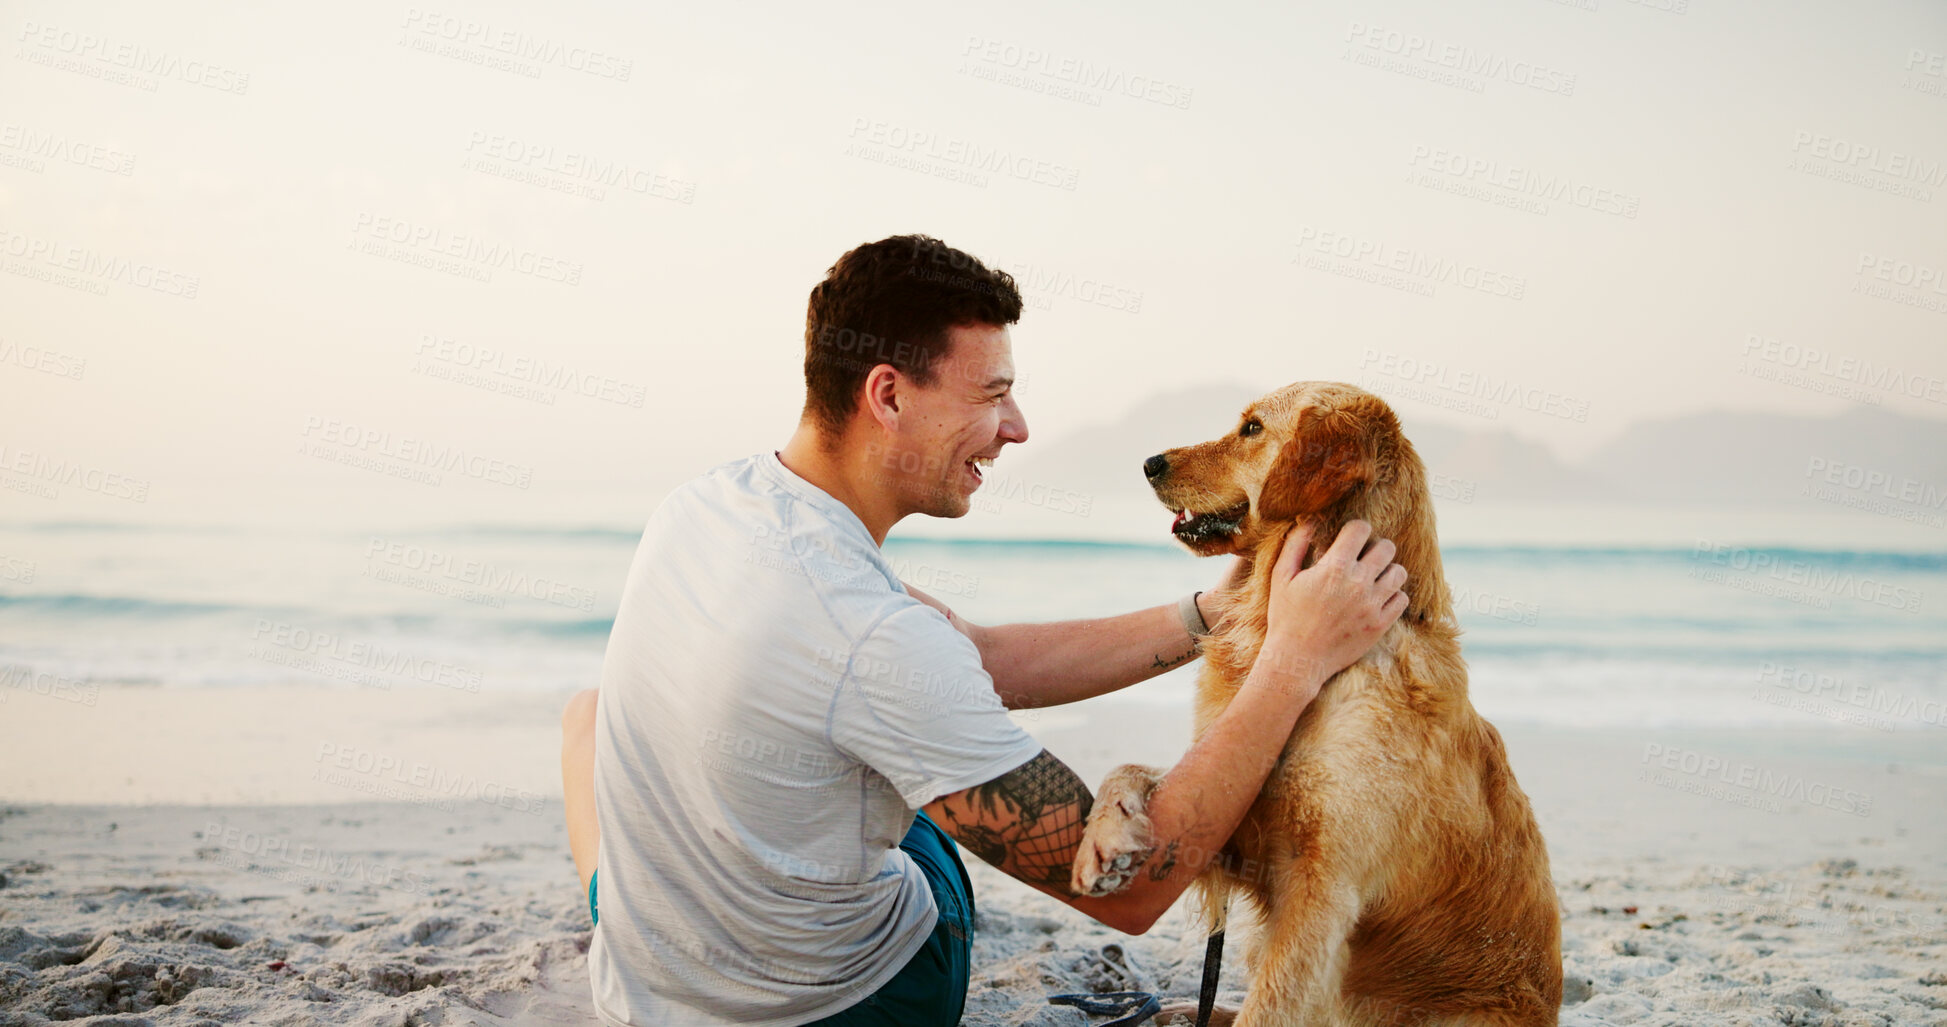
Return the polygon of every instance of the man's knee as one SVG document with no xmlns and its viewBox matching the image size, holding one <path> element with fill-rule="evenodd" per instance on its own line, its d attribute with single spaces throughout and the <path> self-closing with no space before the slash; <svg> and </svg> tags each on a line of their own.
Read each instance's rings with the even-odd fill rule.
<svg viewBox="0 0 1947 1027">
<path fill-rule="evenodd" d="M 582 732 L 592 732 L 595 722 L 598 694 L 598 689 L 586 689 L 576 693 L 570 698 L 563 711 L 562 718 L 562 728 L 564 735 L 569 737 Z"/>
</svg>

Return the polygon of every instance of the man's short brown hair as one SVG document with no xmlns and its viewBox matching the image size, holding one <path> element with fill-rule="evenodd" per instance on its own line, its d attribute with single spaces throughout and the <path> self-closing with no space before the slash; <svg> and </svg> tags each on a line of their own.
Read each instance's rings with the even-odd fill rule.
<svg viewBox="0 0 1947 1027">
<path fill-rule="evenodd" d="M 972 256 L 925 235 L 902 235 L 861 245 L 842 255 L 809 295 L 805 341 L 806 415 L 831 435 L 838 433 L 857 408 L 861 385 L 873 367 L 888 363 L 923 386 L 934 383 L 936 362 L 950 351 L 949 328 L 975 324 L 1003 326 L 1018 322 L 1023 303 L 1010 274 L 989 268 Z"/>
</svg>

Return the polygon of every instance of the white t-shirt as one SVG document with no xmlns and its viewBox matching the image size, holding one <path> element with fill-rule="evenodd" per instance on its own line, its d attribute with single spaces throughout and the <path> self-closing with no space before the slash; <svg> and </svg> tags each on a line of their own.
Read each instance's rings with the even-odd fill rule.
<svg viewBox="0 0 1947 1027">
<path fill-rule="evenodd" d="M 900 970 L 931 932 L 938 914 L 921 869 L 898 846 L 919 807 L 938 797 L 992 780 L 1032 759 L 1043 747 L 1008 718 L 973 645 L 940 614 L 908 595 L 864 525 L 847 507 L 764 454 L 720 466 L 672 492 L 648 521 L 621 599 L 603 666 L 596 727 L 595 794 L 601 833 L 598 886 L 599 920 L 588 958 L 595 1004 L 605 1022 L 633 1027 L 746 1024 L 793 1027 L 836 1013 L 872 993 Z"/>
</svg>

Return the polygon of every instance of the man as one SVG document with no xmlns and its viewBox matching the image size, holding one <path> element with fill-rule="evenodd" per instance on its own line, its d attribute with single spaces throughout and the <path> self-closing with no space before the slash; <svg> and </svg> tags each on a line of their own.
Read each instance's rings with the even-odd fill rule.
<svg viewBox="0 0 1947 1027">
<path fill-rule="evenodd" d="M 672 492 L 649 520 L 623 592 L 598 691 L 579 694 L 564 713 L 564 789 L 571 848 L 597 925 L 588 959 L 598 1013 L 610 1024 L 942 1027 L 958 1022 L 965 997 L 974 902 L 953 839 L 1015 878 L 1120 931 L 1143 934 L 1219 852 L 1255 797 L 1300 713 L 1326 679 L 1361 656 L 1404 608 L 1404 571 L 1362 522 L 1348 527 L 1317 566 L 1297 571 L 1307 540 L 1300 535 L 1279 558 L 1263 655 L 1230 706 L 1170 773 L 1148 807 L 1158 845 L 1152 867 L 1119 893 L 1098 899 L 1068 894 L 1070 871 L 1092 801 L 1086 784 L 1005 716 L 1005 709 L 1062 705 L 1125 687 L 1192 656 L 1203 619 L 1193 600 L 1099 620 L 986 628 L 968 623 L 898 579 L 879 549 L 893 525 L 908 514 L 963 517 L 987 463 L 1029 433 L 1014 398 L 1009 330 L 1022 308 L 1011 278 L 932 238 L 904 235 L 861 246 L 842 256 L 810 295 L 805 345 L 806 406 L 785 449 L 725 464 Z"/>
</svg>

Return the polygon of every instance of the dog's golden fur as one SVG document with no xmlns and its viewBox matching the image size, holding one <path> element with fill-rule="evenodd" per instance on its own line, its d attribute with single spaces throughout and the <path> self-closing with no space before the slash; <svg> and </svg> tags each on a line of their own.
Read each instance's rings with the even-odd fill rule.
<svg viewBox="0 0 1947 1027">
<path fill-rule="evenodd" d="M 1391 410 L 1376 396 L 1339 383 L 1299 383 L 1266 396 L 1247 409 L 1238 430 L 1219 440 L 1166 451 L 1167 469 L 1151 480 L 1163 505 L 1198 516 L 1178 524 L 1177 535 L 1203 556 L 1232 552 L 1250 561 L 1248 580 L 1218 596 L 1223 612 L 1206 642 L 1194 709 L 1199 738 L 1242 686 L 1266 637 L 1269 580 L 1281 545 L 1295 523 L 1311 525 L 1313 563 L 1348 520 L 1361 517 L 1397 546 L 1396 560 L 1409 572 L 1407 610 L 1365 657 L 1330 680 L 1303 714 L 1263 789 L 1218 861 L 1196 882 L 1210 926 L 1218 926 L 1232 894 L 1246 899 L 1260 926 L 1247 1000 L 1234 1017 L 1238 1027 L 1285 1025 L 1554 1025 L 1561 999 L 1560 923 L 1545 847 L 1527 800 L 1511 774 L 1499 733 L 1471 707 L 1450 594 L 1444 581 L 1426 472 Z M 1125 847 L 1147 824 L 1132 825 L 1160 773 L 1129 765 L 1113 771 L 1098 795 L 1091 840 Z M 1077 886 L 1093 883 L 1077 863 Z"/>
</svg>

